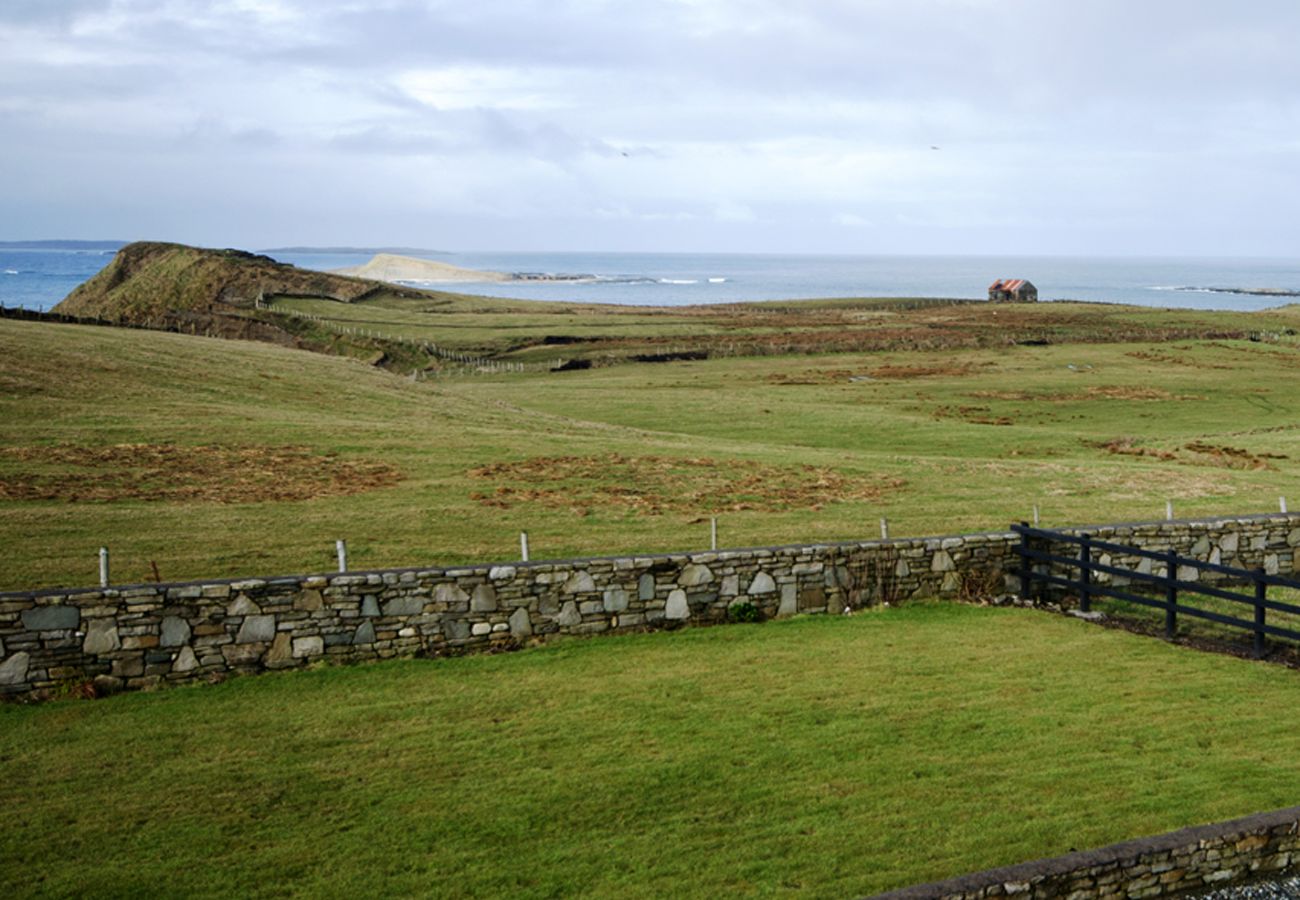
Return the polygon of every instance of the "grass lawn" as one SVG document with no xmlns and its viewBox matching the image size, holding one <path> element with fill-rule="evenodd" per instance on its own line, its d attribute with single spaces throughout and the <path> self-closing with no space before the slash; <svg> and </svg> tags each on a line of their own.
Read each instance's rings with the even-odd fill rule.
<svg viewBox="0 0 1300 900">
<path fill-rule="evenodd" d="M 1032 611 L 918 604 L 852 616 L 557 643 L 515 654 L 318 669 L 90 702 L 0 707 L 0 880 L 12 895 L 163 895 L 717 896 L 724 893 L 850 896 L 1294 804 L 1300 776 L 1300 742 L 1286 713 L 1300 702 L 1300 676 L 1292 670 L 1189 650 Z"/>
<path fill-rule="evenodd" d="M 627 364 L 567 373 L 489 374 L 416 382 L 362 363 L 261 344 L 171 334 L 2 320 L 0 324 L 0 544 L 6 552 L 0 590 L 94 583 L 99 545 L 110 545 L 117 582 L 152 580 L 154 562 L 164 580 L 328 570 L 337 538 L 347 538 L 354 568 L 512 559 L 518 552 L 518 532 L 529 531 L 534 558 L 684 550 L 708 546 L 708 517 L 718 516 L 723 547 L 862 539 L 886 515 L 896 536 L 1002 529 L 1041 508 L 1045 526 L 1162 517 L 1167 498 L 1182 516 L 1276 510 L 1278 495 L 1300 496 L 1300 396 L 1287 388 L 1300 359 L 1293 345 L 1212 340 L 741 357 L 666 364 Z M 1099 307 L 1110 320 L 1127 315 L 1156 329 L 1158 313 Z M 1074 321 L 1083 310 L 1046 304 L 1032 315 Z M 971 305 L 921 313 L 972 316 Z"/>
</svg>

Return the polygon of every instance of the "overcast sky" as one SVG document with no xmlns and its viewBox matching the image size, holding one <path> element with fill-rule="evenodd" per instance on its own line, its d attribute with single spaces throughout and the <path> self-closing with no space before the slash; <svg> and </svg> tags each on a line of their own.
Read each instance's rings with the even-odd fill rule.
<svg viewBox="0 0 1300 900">
<path fill-rule="evenodd" d="M 1131 254 L 1300 256 L 1300 3 L 1287 0 L 541 0 L 0 0 L 0 238 L 150 238 L 254 248 L 288 244 L 404 245 L 449 249 Z"/>
</svg>

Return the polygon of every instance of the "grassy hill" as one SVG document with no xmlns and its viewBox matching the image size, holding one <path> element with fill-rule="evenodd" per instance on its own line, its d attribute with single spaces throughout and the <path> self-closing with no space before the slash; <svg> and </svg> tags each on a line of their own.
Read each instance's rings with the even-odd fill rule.
<svg viewBox="0 0 1300 900">
<path fill-rule="evenodd" d="M 862 538 L 887 515 L 895 535 L 1003 528 L 1041 506 L 1045 522 L 1068 523 L 1159 517 L 1168 498 L 1181 516 L 1276 509 L 1278 494 L 1300 499 L 1300 398 L 1285 388 L 1300 361 L 1294 338 L 1034 345 L 740 357 L 670 363 L 629 363 L 576 372 L 464 373 L 412 381 L 358 361 L 256 343 L 168 333 L 0 320 L 0 536 L 7 558 L 0 589 L 93 582 L 97 547 L 111 546 L 116 580 L 172 579 L 329 569 L 335 538 L 347 538 L 354 567 L 512 559 L 522 530 L 530 531 L 535 558 L 707 547 L 709 516 L 718 516 L 724 546 Z M 455 313 L 458 322 L 484 315 L 539 330 L 542 315 L 579 322 L 586 313 L 511 313 Z M 1096 307 L 1100 317 L 1130 316 L 1153 334 L 1170 324 L 1155 312 Z M 1280 329 L 1296 314 L 1286 309 L 1253 322 Z M 677 328 L 636 310 L 637 328 Z M 1246 317 L 1199 315 L 1212 328 Z M 1049 323 L 1053 304 L 1034 312 Z"/>
</svg>

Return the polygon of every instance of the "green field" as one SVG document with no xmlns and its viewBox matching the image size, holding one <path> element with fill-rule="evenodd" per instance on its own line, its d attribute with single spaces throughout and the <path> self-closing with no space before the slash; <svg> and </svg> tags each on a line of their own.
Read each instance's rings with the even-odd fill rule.
<svg viewBox="0 0 1300 900">
<path fill-rule="evenodd" d="M 220 577 L 330 569 L 336 538 L 347 538 L 354 568 L 516 559 L 519 531 L 529 531 L 534 558 L 692 549 L 707 546 L 709 517 L 717 516 L 723 546 L 869 538 L 885 515 L 895 536 L 1004 528 L 1040 507 L 1045 525 L 1161 517 L 1168 498 L 1180 516 L 1276 510 L 1278 495 L 1300 496 L 1300 396 L 1288 388 L 1300 354 L 1285 330 L 1293 309 L 1263 314 L 1172 313 L 1095 305 L 1041 304 L 1033 330 L 1081 342 L 743 356 L 661 364 L 623 363 L 574 372 L 487 373 L 413 380 L 359 362 L 261 344 L 160 333 L 0 320 L 0 540 L 6 551 L 0 589 L 86 584 L 95 580 L 97 547 L 109 545 L 118 581 Z M 936 325 L 936 317 L 976 316 L 978 304 L 892 313 L 888 333 L 911 334 L 927 322 L 958 344 L 994 319 Z M 1187 330 L 1241 329 L 1245 323 L 1270 330 L 1261 341 L 1234 339 L 1089 341 L 1094 333 L 1135 337 Z M 650 314 L 631 314 L 640 330 Z M 679 326 L 668 316 L 661 337 Z"/>
<path fill-rule="evenodd" d="M 855 895 L 1290 805 L 1300 776 L 1300 743 L 1285 711 L 1300 703 L 1300 682 L 1292 670 L 1207 654 L 1032 611 L 917 604 L 857 615 L 559 643 L 514 654 L 329 668 L 87 702 L 0 708 L 0 807 L 8 811 L 0 837 L 0 880 L 13 896 L 569 896 Z"/>
</svg>

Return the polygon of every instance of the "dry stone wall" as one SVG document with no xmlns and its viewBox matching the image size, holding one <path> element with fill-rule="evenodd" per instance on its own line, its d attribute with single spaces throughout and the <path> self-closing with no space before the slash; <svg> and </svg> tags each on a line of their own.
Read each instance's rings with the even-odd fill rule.
<svg viewBox="0 0 1300 900">
<path fill-rule="evenodd" d="M 321 659 L 344 661 L 466 652 L 529 642 L 557 634 L 585 635 L 728 621 L 729 607 L 748 602 L 765 617 L 825 613 L 920 598 L 947 598 L 1017 589 L 1016 535 L 1011 532 L 735 550 L 197 582 L 0 593 L 0 694 L 23 695 L 96 678 L 104 688 L 139 688 L 230 673 L 299 667 Z M 1069 529 L 1153 549 L 1174 549 L 1216 562 L 1290 573 L 1300 536 L 1300 517 L 1280 514 L 1190 521 L 1125 524 Z M 1105 562 L 1135 568 L 1146 563 L 1116 558 Z"/>
<path fill-rule="evenodd" d="M 1300 806 L 1225 822 L 1200 826 L 1087 851 L 990 870 L 877 895 L 873 900 L 984 900 L 996 897 L 1017 897 L 1026 900 L 1112 900 L 1155 897 L 1192 896 L 1229 885 L 1278 878 L 1295 871 L 1300 860 Z M 1262 891 L 1260 896 L 1283 896 Z"/>
</svg>

